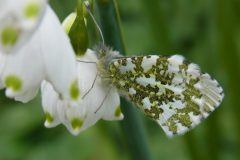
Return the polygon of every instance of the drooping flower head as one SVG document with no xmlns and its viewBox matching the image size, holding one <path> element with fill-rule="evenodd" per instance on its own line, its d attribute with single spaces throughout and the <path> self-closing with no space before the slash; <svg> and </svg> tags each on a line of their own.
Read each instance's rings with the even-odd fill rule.
<svg viewBox="0 0 240 160">
<path fill-rule="evenodd" d="M 51 84 L 47 82 L 43 82 L 41 87 L 42 97 L 42 103 L 43 109 L 46 115 L 45 126 L 49 128 L 54 127 L 57 125 L 62 124 L 66 126 L 66 127 L 72 134 L 77 135 L 82 131 L 95 124 L 98 120 L 102 119 L 107 120 L 119 120 L 123 119 L 123 115 L 120 108 L 120 98 L 115 88 L 109 87 L 99 76 L 99 72 L 97 67 L 98 61 L 97 55 L 95 51 L 88 49 L 86 45 L 88 40 L 86 30 L 84 28 L 86 24 L 86 20 L 83 18 L 82 5 L 78 5 L 77 15 L 75 12 L 71 14 L 64 20 L 63 25 L 65 30 L 69 35 L 73 44 L 75 52 L 77 56 L 76 60 L 77 64 L 78 83 L 79 89 L 81 93 L 80 97 L 80 101 L 76 103 L 75 101 L 67 99 L 60 99 L 57 93 Z"/>
<path fill-rule="evenodd" d="M 85 55 L 78 59 L 77 67 L 78 73 L 78 82 L 81 93 L 81 100 L 79 103 L 75 103 L 72 101 L 59 99 L 59 98 L 53 88 L 49 83 L 45 82 L 42 85 L 42 102 L 43 108 L 46 116 L 45 127 L 54 127 L 60 123 L 64 124 L 71 133 L 75 135 L 79 134 L 80 132 L 93 125 L 100 119 L 109 120 L 119 120 L 123 119 L 123 115 L 120 108 L 120 98 L 115 88 L 110 87 L 105 84 L 99 76 L 96 64 L 98 62 L 96 52 L 88 49 L 85 54 Z M 90 63 L 84 63 L 86 62 L 92 62 Z"/>
<path fill-rule="evenodd" d="M 19 1 L 13 0 L 1 0 L 0 5 L 0 38 L 1 36 L 0 43 L 0 50 L 3 52 L 7 52 L 7 53 L 15 51 L 20 47 L 21 47 L 23 43 L 27 41 L 27 40 L 32 34 L 36 29 L 39 23 L 45 12 L 46 7 L 47 3 L 47 0 L 17 0 Z"/>
<path fill-rule="evenodd" d="M 1 22 L 0 29 L 1 44 L 0 51 L 0 87 L 2 88 L 6 87 L 6 95 L 19 101 L 26 102 L 32 99 L 36 94 L 43 80 L 50 82 L 61 97 L 74 100 L 78 100 L 80 93 L 77 84 L 76 66 L 75 55 L 68 37 L 64 31 L 58 19 L 52 9 L 46 4 L 47 0 L 21 0 L 20 5 L 14 0 L 5 1 L 1 1 L 6 7 L 0 11 L 0 18 Z"/>
</svg>

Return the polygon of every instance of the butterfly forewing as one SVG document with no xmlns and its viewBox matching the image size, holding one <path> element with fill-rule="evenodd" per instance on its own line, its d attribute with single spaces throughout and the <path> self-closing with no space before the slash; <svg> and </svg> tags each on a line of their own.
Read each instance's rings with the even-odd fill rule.
<svg viewBox="0 0 240 160">
<path fill-rule="evenodd" d="M 152 55 L 148 56 L 125 57 L 112 60 L 109 66 L 109 71 L 113 85 L 118 89 L 121 94 L 131 100 L 141 110 L 149 117 L 157 122 L 163 129 L 168 136 L 171 136 L 177 134 L 182 134 L 195 126 L 205 118 L 219 105 L 223 98 L 223 91 L 216 80 L 212 79 L 207 73 L 201 73 L 198 66 L 185 60 L 182 56 L 177 55 L 171 56 L 163 56 Z"/>
</svg>

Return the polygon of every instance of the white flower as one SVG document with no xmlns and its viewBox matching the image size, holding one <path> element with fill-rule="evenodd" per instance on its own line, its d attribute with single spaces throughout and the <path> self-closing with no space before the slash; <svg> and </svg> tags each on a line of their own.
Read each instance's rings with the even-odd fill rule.
<svg viewBox="0 0 240 160">
<path fill-rule="evenodd" d="M 0 2 L 0 38 L 1 36 L 0 45 L 0 88 L 6 87 L 6 95 L 19 101 L 26 102 L 32 99 L 37 93 L 42 81 L 45 80 L 51 83 L 60 96 L 68 99 L 77 100 L 79 97 L 80 93 L 77 82 L 75 54 L 72 48 L 68 37 L 64 31 L 58 19 L 55 14 L 49 6 L 46 6 L 47 0 L 5 0 Z"/>
<path fill-rule="evenodd" d="M 53 127 L 61 123 L 65 125 L 70 132 L 75 135 L 79 134 L 80 132 L 93 125 L 100 119 L 109 120 L 119 120 L 123 119 L 123 115 L 120 109 L 120 98 L 115 88 L 107 86 L 109 84 L 104 84 L 99 76 L 97 76 L 97 68 L 95 63 L 85 63 L 79 61 L 77 65 L 78 73 L 78 82 L 80 87 L 81 95 L 81 100 L 78 104 L 72 101 L 59 99 L 59 98 L 50 83 L 44 82 L 41 89 L 42 91 L 42 101 L 43 109 L 46 115 L 46 119 L 45 124 L 46 127 Z M 88 49 L 84 56 L 78 59 L 87 62 L 97 62 L 97 58 L 95 52 L 89 49 Z"/>
<path fill-rule="evenodd" d="M 1 0 L 0 5 L 0 37 L 1 35 L 0 44 L 0 50 L 8 53 L 14 51 L 20 47 L 31 35 L 35 30 L 44 14 L 45 8 L 46 10 L 47 0 Z"/>
</svg>

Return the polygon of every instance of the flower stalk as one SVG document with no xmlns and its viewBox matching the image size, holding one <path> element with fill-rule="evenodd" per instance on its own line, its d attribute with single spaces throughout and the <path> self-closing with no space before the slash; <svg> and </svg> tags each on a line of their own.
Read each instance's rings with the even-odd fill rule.
<svg viewBox="0 0 240 160">
<path fill-rule="evenodd" d="M 127 140 L 128 148 L 131 152 L 132 158 L 140 160 L 141 159 L 147 160 L 152 158 L 151 157 L 150 153 L 146 139 L 144 129 L 140 119 L 136 111 L 131 104 L 124 99 L 121 99 L 121 107 L 122 111 L 125 116 L 124 120 L 121 123 L 125 136 Z M 124 55 L 125 53 L 124 44 L 121 35 L 121 29 L 119 21 L 119 16 L 117 8 L 117 5 L 115 0 L 97 0 L 97 6 L 99 14 L 100 20 L 100 24 L 106 44 L 110 46 L 119 51 L 120 51 L 120 53 Z"/>
</svg>

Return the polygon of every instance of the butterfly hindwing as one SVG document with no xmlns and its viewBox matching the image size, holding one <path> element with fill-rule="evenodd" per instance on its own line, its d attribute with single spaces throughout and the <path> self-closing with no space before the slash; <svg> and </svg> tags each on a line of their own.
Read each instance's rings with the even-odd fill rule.
<svg viewBox="0 0 240 160">
<path fill-rule="evenodd" d="M 161 126 L 168 136 L 184 133 L 198 124 L 205 118 L 219 105 L 223 98 L 223 91 L 216 80 L 214 80 L 206 73 L 202 74 L 198 66 L 185 60 L 182 56 L 177 55 L 171 56 L 163 56 L 151 55 L 147 56 L 125 57 L 112 60 L 109 66 L 109 72 L 111 76 L 112 82 L 123 96 L 125 96 L 138 106 L 139 109 L 143 111 L 146 115 L 157 122 Z"/>
</svg>

